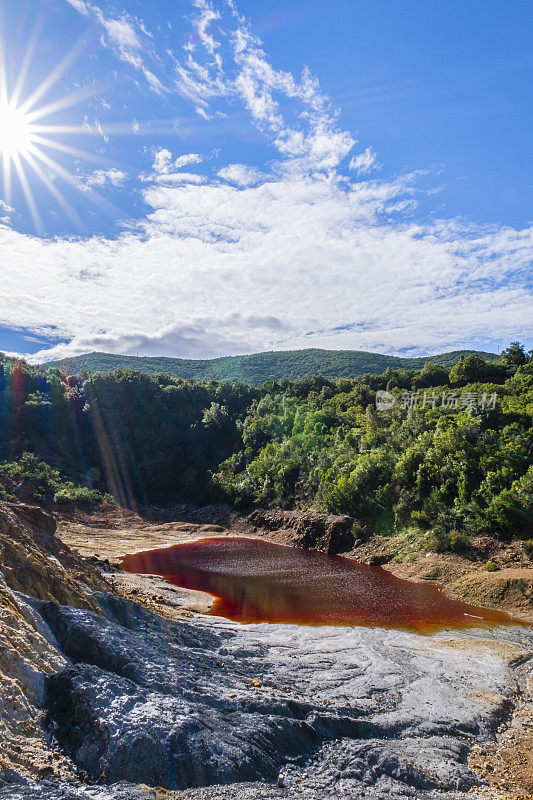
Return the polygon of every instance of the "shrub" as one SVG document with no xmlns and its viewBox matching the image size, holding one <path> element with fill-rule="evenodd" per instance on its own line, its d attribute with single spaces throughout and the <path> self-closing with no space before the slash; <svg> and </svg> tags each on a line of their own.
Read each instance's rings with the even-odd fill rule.
<svg viewBox="0 0 533 800">
<path fill-rule="evenodd" d="M 450 542 L 449 546 L 451 551 L 456 552 L 462 552 L 468 548 L 469 544 L 469 539 L 467 535 L 463 532 L 457 531 L 450 531 Z"/>
<path fill-rule="evenodd" d="M 361 524 L 356 521 L 352 526 L 351 532 L 354 537 L 356 543 L 360 543 L 366 538 L 366 534 L 365 530 Z"/>
<path fill-rule="evenodd" d="M 523 546 L 525 551 L 529 558 L 533 559 L 533 539 L 528 539 L 523 542 Z"/>
<path fill-rule="evenodd" d="M 70 482 L 66 484 L 54 494 L 53 502 L 57 505 L 72 505 L 82 507 L 94 507 L 100 504 L 103 499 L 102 495 L 96 490 L 85 487 L 78 487 Z"/>
<path fill-rule="evenodd" d="M 426 541 L 428 549 L 434 552 L 444 552 L 449 551 L 458 553 L 466 550 L 469 544 L 469 537 L 463 532 L 453 530 L 449 531 L 442 525 L 435 525 L 428 533 L 426 537 Z"/>
<path fill-rule="evenodd" d="M 445 528 L 439 525 L 435 525 L 428 533 L 426 539 L 428 549 L 433 552 L 444 552 L 450 549 L 450 536 L 449 532 L 445 530 Z"/>
<path fill-rule="evenodd" d="M 486 571 L 490 572 L 494 572 L 500 570 L 500 568 L 498 564 L 493 561 L 488 560 L 485 564 L 483 568 Z"/>
<path fill-rule="evenodd" d="M 33 500 L 62 506 L 69 505 L 87 508 L 96 506 L 104 502 L 109 503 L 114 501 L 110 495 L 102 493 L 96 489 L 76 484 L 66 479 L 58 470 L 54 469 L 44 461 L 40 461 L 34 454 L 25 452 L 18 461 L 0 464 L 0 476 L 5 476 L 8 483 L 13 484 L 13 488 L 4 486 L 0 480 L 0 499 L 7 500 L 16 500 L 16 485 L 25 483 L 31 486 Z"/>
</svg>

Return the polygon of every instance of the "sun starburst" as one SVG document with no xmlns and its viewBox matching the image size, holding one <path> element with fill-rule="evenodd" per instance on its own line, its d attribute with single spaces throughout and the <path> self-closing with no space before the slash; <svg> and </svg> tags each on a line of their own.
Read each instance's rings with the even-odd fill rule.
<svg viewBox="0 0 533 800">
<path fill-rule="evenodd" d="M 77 44 L 39 84 L 32 93 L 23 99 L 23 91 L 32 58 L 36 38 L 36 32 L 28 47 L 15 84 L 11 91 L 8 85 L 6 63 L 6 49 L 3 44 L 4 37 L 0 29 L 0 168 L 3 174 L 3 199 L 7 204 L 11 204 L 14 179 L 18 179 L 36 228 L 42 231 L 43 225 L 28 175 L 35 174 L 67 215 L 82 229 L 82 225 L 78 215 L 56 184 L 62 180 L 72 188 L 84 191 L 84 196 L 91 202 L 109 211 L 114 208 L 94 190 L 89 191 L 80 178 L 51 156 L 51 151 L 87 162 L 105 163 L 103 158 L 69 144 L 72 136 L 94 134 L 90 127 L 82 125 L 53 124 L 54 115 L 98 94 L 98 88 L 92 85 L 47 102 L 45 97 L 65 73 L 78 56 L 83 45 Z"/>
<path fill-rule="evenodd" d="M 26 115 L 22 110 L 11 103 L 3 101 L 0 104 L 0 153 L 3 158 L 12 158 L 17 154 L 26 155 L 32 142 L 32 127 Z"/>
</svg>

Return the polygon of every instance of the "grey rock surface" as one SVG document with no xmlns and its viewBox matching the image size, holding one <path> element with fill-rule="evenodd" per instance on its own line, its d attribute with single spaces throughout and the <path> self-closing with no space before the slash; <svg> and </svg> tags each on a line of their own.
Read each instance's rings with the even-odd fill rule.
<svg viewBox="0 0 533 800">
<path fill-rule="evenodd" d="M 531 630 L 518 627 L 445 632 L 429 637 L 382 629 L 257 625 L 243 626 L 216 618 L 197 617 L 175 622 L 161 619 L 133 603 L 109 594 L 94 594 L 104 614 L 24 598 L 43 620 L 43 632 L 67 660 L 67 666 L 46 679 L 46 725 L 53 745 L 67 753 L 80 770 L 80 785 L 15 783 L 0 790 L 1 800 L 57 800 L 156 800 L 150 786 L 176 791 L 175 798 L 213 799 L 292 798 L 324 800 L 331 798 L 459 798 L 479 781 L 466 762 L 471 743 L 491 738 L 529 666 L 533 641 Z"/>
</svg>

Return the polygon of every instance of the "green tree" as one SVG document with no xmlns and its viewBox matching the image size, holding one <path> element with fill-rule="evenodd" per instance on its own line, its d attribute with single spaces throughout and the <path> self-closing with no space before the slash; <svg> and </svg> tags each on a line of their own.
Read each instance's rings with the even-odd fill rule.
<svg viewBox="0 0 533 800">
<path fill-rule="evenodd" d="M 447 386 L 449 383 L 449 371 L 442 365 L 427 362 L 417 377 L 416 381 L 416 385 L 422 387 L 428 387 Z"/>
<path fill-rule="evenodd" d="M 503 351 L 500 357 L 500 363 L 509 366 L 517 367 L 527 363 L 529 359 L 522 344 L 518 341 L 513 341 L 510 346 Z"/>
</svg>

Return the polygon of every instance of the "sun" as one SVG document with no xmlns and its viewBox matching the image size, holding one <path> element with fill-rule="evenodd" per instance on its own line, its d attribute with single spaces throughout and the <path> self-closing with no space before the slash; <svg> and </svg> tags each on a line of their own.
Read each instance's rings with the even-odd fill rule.
<svg viewBox="0 0 533 800">
<path fill-rule="evenodd" d="M 28 75 L 35 77 L 36 71 L 32 63 L 36 44 L 39 39 L 40 23 L 36 23 L 26 48 L 17 53 L 20 63 L 8 65 L 10 54 L 3 25 L 2 4 L 0 0 L 0 226 L 2 222 L 5 206 L 10 207 L 21 201 L 21 190 L 36 228 L 40 233 L 45 230 L 37 203 L 49 205 L 47 194 L 51 196 L 81 232 L 86 228 L 73 203 L 62 194 L 65 187 L 73 198 L 73 191 L 81 193 L 84 199 L 106 213 L 116 217 L 118 209 L 83 178 L 82 165 L 92 163 L 101 166 L 107 164 L 99 149 L 88 151 L 77 146 L 80 137 L 101 136 L 101 126 L 87 124 L 86 116 L 82 125 L 64 121 L 65 115 L 76 105 L 94 100 L 101 88 L 93 81 L 80 85 L 68 94 L 55 93 L 55 100 L 51 95 L 78 57 L 86 52 L 85 38 L 80 39 L 31 90 L 27 91 Z M 133 132 L 130 122 L 107 123 L 106 130 L 120 136 L 130 136 Z M 65 163 L 74 160 L 74 172 Z M 170 132 L 166 125 L 159 130 L 164 133 Z M 108 162 L 109 166 L 115 166 L 115 162 Z M 16 76 L 12 82 L 10 75 Z"/>
<path fill-rule="evenodd" d="M 6 60 L 7 54 L 0 16 L 0 200 L 5 205 L 11 206 L 14 182 L 18 180 L 37 230 L 44 230 L 35 195 L 35 176 L 80 230 L 84 225 L 72 205 L 63 195 L 58 185 L 63 182 L 75 190 L 83 192 L 88 201 L 106 210 L 112 205 L 92 189 L 86 192 L 83 182 L 51 154 L 55 152 L 62 156 L 73 157 L 80 163 L 93 161 L 99 163 L 101 159 L 96 155 L 73 146 L 69 142 L 72 136 L 92 134 L 92 129 L 84 125 L 54 123 L 54 116 L 85 100 L 92 99 L 97 93 L 98 87 L 94 85 L 79 88 L 69 94 L 47 101 L 46 96 L 60 80 L 82 50 L 83 43 L 76 44 L 44 79 L 33 90 L 29 95 L 25 95 L 24 86 L 31 64 L 36 38 L 34 34 L 25 54 L 14 85 L 10 87 L 7 75 Z"/>
<path fill-rule="evenodd" d="M 12 159 L 18 155 L 26 156 L 29 151 L 32 144 L 32 126 L 26 114 L 19 108 L 10 103 L 4 101 L 0 103 L 0 156 L 7 157 Z"/>
</svg>

